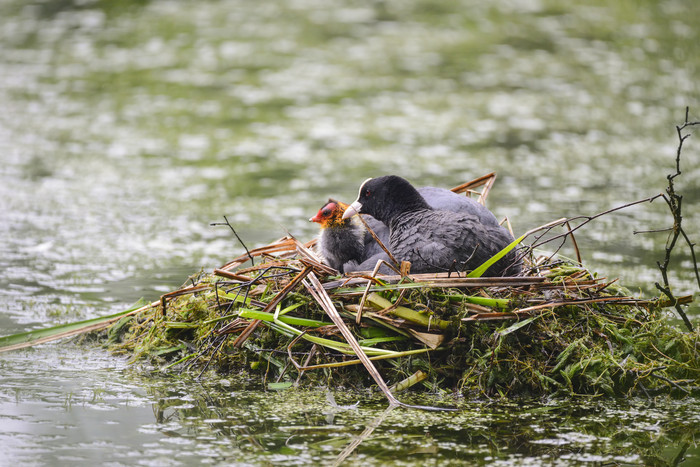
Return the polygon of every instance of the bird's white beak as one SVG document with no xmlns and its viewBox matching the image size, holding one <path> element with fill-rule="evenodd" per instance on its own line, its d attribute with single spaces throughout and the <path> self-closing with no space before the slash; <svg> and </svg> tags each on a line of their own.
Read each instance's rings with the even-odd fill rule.
<svg viewBox="0 0 700 467">
<path fill-rule="evenodd" d="M 359 213 L 361 209 L 362 205 L 359 201 L 356 201 L 347 207 L 343 214 L 342 219 L 347 219 Z"/>
</svg>

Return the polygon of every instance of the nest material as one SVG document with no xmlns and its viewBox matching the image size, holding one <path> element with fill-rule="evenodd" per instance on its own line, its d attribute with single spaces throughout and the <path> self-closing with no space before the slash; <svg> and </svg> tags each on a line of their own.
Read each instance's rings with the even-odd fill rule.
<svg viewBox="0 0 700 467">
<path fill-rule="evenodd" d="M 164 370 L 215 369 L 220 372 L 247 371 L 261 374 L 267 382 L 317 384 L 362 388 L 372 384 L 366 358 L 386 380 L 407 386 L 419 383 L 430 391 L 457 390 L 467 395 L 603 395 L 619 396 L 637 393 L 675 393 L 682 395 L 698 391 L 700 332 L 683 332 L 668 322 L 659 300 L 637 300 L 615 282 L 596 277 L 582 267 L 546 258 L 529 257 L 530 275 L 512 278 L 468 278 L 445 274 L 378 276 L 356 274 L 339 277 L 336 271 L 322 264 L 311 248 L 313 242 L 303 244 L 290 236 L 262 248 L 255 249 L 214 271 L 192 279 L 192 284 L 169 294 L 139 313 L 123 318 L 108 331 L 110 349 L 131 354 L 134 359 L 148 358 Z M 359 360 L 349 341 L 355 338 L 364 354 Z M 334 309 L 342 323 L 327 319 Z M 253 258 L 259 259 L 255 266 L 242 267 Z M 353 335 L 341 334 L 339 324 Z"/>
</svg>

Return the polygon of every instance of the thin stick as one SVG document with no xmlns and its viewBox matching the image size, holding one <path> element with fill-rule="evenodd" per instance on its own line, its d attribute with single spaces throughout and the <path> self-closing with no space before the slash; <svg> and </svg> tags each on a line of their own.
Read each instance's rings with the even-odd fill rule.
<svg viewBox="0 0 700 467">
<path fill-rule="evenodd" d="M 306 266 L 304 270 L 303 270 L 278 293 L 267 305 L 263 310 L 264 312 L 270 313 L 286 296 L 292 290 L 314 269 L 310 266 Z M 259 320 L 253 320 L 250 324 L 237 338 L 232 345 L 235 348 L 240 348 L 250 335 L 259 325 L 261 321 Z"/>
<path fill-rule="evenodd" d="M 288 347 L 289 354 L 289 358 L 292 363 L 297 369 L 298 373 L 298 377 L 295 381 L 295 386 L 298 385 L 304 373 L 304 370 L 299 368 L 294 360 L 290 350 L 292 343 Z M 311 348 L 304 363 L 304 367 L 308 367 L 312 359 L 316 355 L 317 349 L 317 344 L 314 343 Z M 299 335 L 300 339 L 306 331 Z M 298 340 L 296 339 L 293 341 L 295 342 Z"/>
<path fill-rule="evenodd" d="M 383 379 L 362 349 L 346 325 L 319 281 L 313 273 L 310 273 L 308 281 L 303 281 L 306 288 L 321 306 L 338 328 L 345 339 L 376 382 L 389 401 L 391 406 L 396 406 L 400 405 L 399 401 L 394 398 Z"/>
<path fill-rule="evenodd" d="M 661 195 L 666 202 L 670 210 L 673 217 L 673 226 L 666 245 L 664 258 L 662 262 L 656 262 L 662 276 L 663 284 L 655 283 L 656 288 L 664 294 L 673 302 L 673 306 L 678 314 L 681 318 L 689 331 L 693 332 L 693 326 L 672 292 L 668 277 L 668 272 L 673 249 L 681 235 L 691 250 L 696 278 L 700 287 L 700 275 L 694 250 L 694 243 L 691 242 L 682 226 L 682 196 L 676 193 L 674 183 L 674 179 L 682 173 L 680 163 L 682 148 L 685 140 L 692 135 L 689 133 L 684 135 L 683 130 L 690 126 L 700 125 L 700 121 L 693 122 L 689 122 L 688 118 L 689 114 L 689 107 L 686 107 L 685 120 L 682 125 L 676 126 L 677 134 L 679 141 L 676 154 L 675 163 L 676 172 L 667 176 L 668 185 L 666 189 L 666 195 Z"/>
<path fill-rule="evenodd" d="M 171 292 L 165 294 L 160 297 L 160 302 L 162 309 L 162 315 L 165 316 L 166 314 L 166 299 L 174 297 L 197 292 L 203 290 L 213 288 L 210 284 L 195 286 L 197 285 L 191 285 L 181 289 Z"/>
<path fill-rule="evenodd" d="M 225 223 L 211 223 L 210 226 L 226 225 L 229 227 L 238 240 L 246 251 L 248 256 L 250 259 L 252 264 L 254 265 L 254 259 L 247 247 L 235 230 L 228 220 L 226 216 L 223 216 L 225 221 Z"/>
<path fill-rule="evenodd" d="M 535 248 L 555 240 L 567 237 L 573 232 L 577 230 L 593 220 L 599 217 L 636 205 L 653 201 L 663 196 L 661 193 L 647 198 L 628 203 L 599 213 L 591 216 L 577 216 L 569 218 L 564 218 L 559 221 L 554 221 L 561 223 L 570 222 L 575 220 L 584 219 L 584 221 L 574 227 L 570 230 L 566 232 L 547 239 L 538 243 L 533 244 L 530 248 Z M 542 226 L 527 233 L 529 234 L 537 230 L 542 230 L 545 226 Z"/>
<path fill-rule="evenodd" d="M 245 276 L 237 274 L 224 270 L 218 268 L 213 270 L 213 274 L 230 279 L 243 282 L 251 282 L 255 281 L 255 279 Z"/>
<path fill-rule="evenodd" d="M 451 191 L 459 194 L 464 193 L 468 196 L 472 193 L 478 193 L 479 195 L 476 201 L 485 206 L 486 199 L 496 180 L 496 174 L 492 172 L 458 186 L 452 188 Z M 474 189 L 483 185 L 484 187 L 480 193 Z"/>
<path fill-rule="evenodd" d="M 360 324 L 364 306 L 367 296 L 370 290 L 371 286 L 373 282 L 372 281 L 368 281 L 364 292 L 361 299 L 356 317 L 356 324 Z M 375 279 L 380 267 L 382 263 L 395 270 L 394 268 L 383 260 L 379 259 L 376 264 L 372 274 L 370 278 Z"/>
<path fill-rule="evenodd" d="M 307 280 L 303 281 L 306 288 L 321 306 L 338 328 L 343 336 L 351 347 L 380 388 L 389 401 L 391 407 L 398 406 L 428 410 L 457 410 L 450 408 L 439 408 L 423 406 L 415 406 L 402 403 L 395 398 L 379 373 L 368 357 L 363 351 L 359 344 L 347 327 L 345 323 L 333 304 L 330 298 L 314 273 L 310 273 Z"/>
<path fill-rule="evenodd" d="M 399 263 L 383 243 L 369 226 L 364 219 L 362 215 L 358 215 L 359 219 L 363 223 L 367 230 L 382 249 L 388 256 L 394 264 L 398 266 Z"/>
<path fill-rule="evenodd" d="M 249 254 L 255 257 L 270 253 L 289 252 L 295 250 L 295 244 L 293 239 L 284 236 L 283 238 L 268 245 L 250 250 Z M 248 254 L 244 254 L 230 261 L 219 269 L 229 271 L 248 261 Z"/>
<path fill-rule="evenodd" d="M 569 222 L 567 221 L 565 224 L 569 232 L 570 236 L 576 255 L 577 260 L 579 264 L 579 265 L 583 265 L 580 251 L 574 235 Z"/>
<path fill-rule="evenodd" d="M 539 276 L 517 277 L 491 277 L 469 278 L 447 277 L 447 273 L 430 273 L 428 274 L 415 274 L 408 276 L 414 282 L 410 284 L 397 285 L 404 277 L 399 275 L 383 276 L 381 280 L 393 288 L 469 288 L 534 286 L 548 281 L 546 277 Z M 353 276 L 347 279 L 327 282 L 323 284 L 325 290 L 331 290 L 364 285 L 374 283 L 373 279 L 363 276 Z M 360 294 L 359 291 L 346 292 L 342 291 L 336 293 Z"/>
</svg>

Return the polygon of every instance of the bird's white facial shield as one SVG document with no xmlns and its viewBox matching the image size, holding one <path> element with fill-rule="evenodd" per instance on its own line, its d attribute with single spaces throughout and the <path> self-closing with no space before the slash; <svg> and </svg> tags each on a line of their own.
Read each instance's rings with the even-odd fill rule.
<svg viewBox="0 0 700 467">
<path fill-rule="evenodd" d="M 364 187 L 366 183 L 373 179 L 369 178 L 363 182 L 359 189 L 358 196 L 357 200 L 352 203 L 343 213 L 342 219 L 347 219 L 361 212 L 362 204 L 359 200 L 361 196 Z"/>
</svg>

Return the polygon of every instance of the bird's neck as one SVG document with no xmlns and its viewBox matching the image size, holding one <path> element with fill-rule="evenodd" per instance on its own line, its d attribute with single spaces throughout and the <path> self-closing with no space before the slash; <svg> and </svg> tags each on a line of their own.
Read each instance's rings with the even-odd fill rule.
<svg viewBox="0 0 700 467">
<path fill-rule="evenodd" d="M 387 225 L 391 223 L 393 219 L 400 217 L 408 213 L 424 210 L 430 210 L 432 209 L 418 191 L 414 189 L 398 197 L 388 200 L 376 209 L 376 214 L 372 214 L 375 218 L 381 221 Z"/>
</svg>

